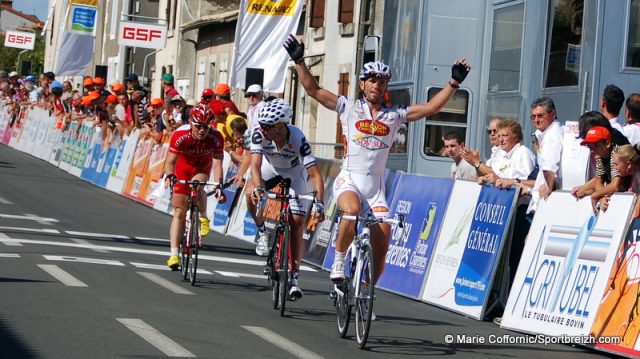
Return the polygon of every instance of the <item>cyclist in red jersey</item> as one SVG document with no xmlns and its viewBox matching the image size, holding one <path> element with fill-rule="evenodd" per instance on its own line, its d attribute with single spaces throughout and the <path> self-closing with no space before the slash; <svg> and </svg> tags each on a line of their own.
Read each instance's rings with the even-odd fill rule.
<svg viewBox="0 0 640 359">
<path fill-rule="evenodd" d="M 165 188 L 177 180 L 189 180 L 208 181 L 211 170 L 213 168 L 214 177 L 218 183 L 222 183 L 222 165 L 224 144 L 222 134 L 211 126 L 215 115 L 206 104 L 198 104 L 191 111 L 189 124 L 182 126 L 175 131 L 171 138 L 169 151 L 165 163 Z M 173 218 L 170 229 L 170 256 L 166 264 L 173 270 L 177 270 L 180 262 L 178 252 L 180 238 L 184 231 L 188 201 L 188 197 L 190 189 L 188 185 L 180 184 L 174 184 L 172 203 L 174 210 Z M 204 237 L 209 233 L 209 221 L 206 214 L 206 205 L 207 197 L 201 185 L 198 203 L 201 230 L 200 234 Z M 215 197 L 219 199 L 222 193 L 220 185 L 215 189 Z"/>
</svg>

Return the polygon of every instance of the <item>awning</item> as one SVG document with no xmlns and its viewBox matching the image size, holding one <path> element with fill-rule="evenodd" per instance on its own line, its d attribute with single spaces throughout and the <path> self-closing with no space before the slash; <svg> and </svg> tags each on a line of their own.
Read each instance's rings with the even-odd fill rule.
<svg viewBox="0 0 640 359">
<path fill-rule="evenodd" d="M 179 31 L 184 32 L 200 28 L 206 26 L 214 24 L 231 22 L 237 20 L 239 11 L 240 10 L 233 10 L 204 16 L 197 19 L 184 23 Z"/>
</svg>

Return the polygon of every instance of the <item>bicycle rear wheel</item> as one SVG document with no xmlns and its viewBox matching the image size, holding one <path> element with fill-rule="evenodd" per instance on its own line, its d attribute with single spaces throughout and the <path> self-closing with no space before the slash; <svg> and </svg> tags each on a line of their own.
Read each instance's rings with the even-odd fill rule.
<svg viewBox="0 0 640 359">
<path fill-rule="evenodd" d="M 374 266 L 371 248 L 367 247 L 361 249 L 360 263 L 358 263 L 354 279 L 355 295 L 355 310 L 356 338 L 359 348 L 363 349 L 366 344 L 370 331 L 372 312 L 373 308 L 374 292 L 373 280 L 370 276 L 374 274 Z"/>
<path fill-rule="evenodd" d="M 279 253 L 280 253 L 279 260 L 278 276 L 279 284 L 279 304 L 280 316 L 284 316 L 284 313 L 288 296 L 289 262 L 289 231 L 286 226 L 285 228 L 280 234 L 279 240 L 280 244 Z"/>
<path fill-rule="evenodd" d="M 189 245 L 190 252 L 189 271 L 189 277 L 191 285 L 195 285 L 197 268 L 198 262 L 198 256 L 199 226 L 199 220 L 197 210 L 192 210 L 191 221 L 191 227 Z"/>
<path fill-rule="evenodd" d="M 190 254 L 190 250 L 189 239 L 192 231 L 193 223 L 190 219 L 185 225 L 185 231 L 182 237 L 179 249 L 180 253 L 180 267 L 182 280 L 187 280 L 189 273 Z"/>
</svg>

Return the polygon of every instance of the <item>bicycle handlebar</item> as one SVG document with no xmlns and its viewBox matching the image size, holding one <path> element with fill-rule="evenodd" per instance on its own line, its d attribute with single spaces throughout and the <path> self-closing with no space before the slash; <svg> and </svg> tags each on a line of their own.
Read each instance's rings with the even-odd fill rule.
<svg viewBox="0 0 640 359">
<path fill-rule="evenodd" d="M 277 200 L 284 201 L 292 199 L 297 200 L 310 200 L 315 201 L 316 199 L 316 195 L 314 191 L 313 194 L 294 195 L 286 194 L 280 194 L 276 193 L 266 192 L 264 195 L 265 198 Z"/>
<path fill-rule="evenodd" d="M 357 221 L 361 223 L 366 226 L 371 226 L 380 223 L 385 223 L 394 225 L 400 228 L 404 228 L 405 224 L 405 216 L 402 214 L 397 214 L 392 218 L 386 218 L 382 219 L 371 216 L 365 217 L 353 215 L 349 215 L 341 214 L 339 218 L 352 221 Z"/>
</svg>

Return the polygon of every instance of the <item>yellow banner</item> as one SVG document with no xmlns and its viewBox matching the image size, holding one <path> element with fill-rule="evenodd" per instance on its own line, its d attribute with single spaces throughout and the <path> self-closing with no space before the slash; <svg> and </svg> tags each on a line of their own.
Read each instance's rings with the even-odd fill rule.
<svg viewBox="0 0 640 359">
<path fill-rule="evenodd" d="M 100 0 L 70 0 L 69 4 L 75 4 L 91 6 L 98 7 L 99 1 Z"/>
<path fill-rule="evenodd" d="M 299 0 L 249 0 L 247 4 L 247 13 L 271 16 L 292 16 L 294 15 L 297 3 Z"/>
</svg>

